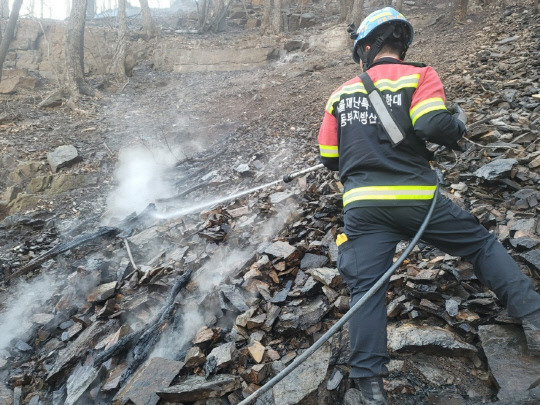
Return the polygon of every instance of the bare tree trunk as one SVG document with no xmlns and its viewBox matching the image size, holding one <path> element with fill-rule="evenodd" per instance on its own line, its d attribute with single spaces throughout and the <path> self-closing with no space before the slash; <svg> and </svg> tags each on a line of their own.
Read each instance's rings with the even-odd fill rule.
<svg viewBox="0 0 540 405">
<path fill-rule="evenodd" d="M 7 54 L 9 50 L 9 46 L 14 36 L 16 26 L 20 10 L 23 0 L 15 0 L 12 6 L 12 10 L 9 19 L 5 32 L 0 44 L 0 80 L 1 82 L 3 64 L 6 58 Z"/>
<path fill-rule="evenodd" d="M 357 28 L 360 24 L 362 20 L 363 11 L 364 5 L 364 0 L 354 0 L 351 7 L 348 18 L 347 19 L 349 22 L 354 23 Z"/>
<path fill-rule="evenodd" d="M 29 0 L 27 3 L 27 8 L 28 14 L 30 17 L 34 17 L 35 16 L 34 12 L 35 8 L 35 0 Z"/>
<path fill-rule="evenodd" d="M 265 0 L 264 2 L 263 11 L 263 15 L 261 20 L 260 33 L 262 35 L 266 34 L 269 31 L 270 27 L 270 18 L 272 11 L 273 0 Z"/>
<path fill-rule="evenodd" d="M 200 1 L 200 5 L 199 7 L 199 2 L 197 2 L 198 12 L 198 27 L 200 31 L 204 31 L 204 26 L 206 25 L 206 21 L 208 5 L 208 1 L 206 0 L 202 0 Z"/>
<path fill-rule="evenodd" d="M 395 5 L 396 10 L 399 10 L 397 11 L 402 12 L 403 4 L 403 0 L 397 0 L 396 3 L 396 7 Z"/>
<path fill-rule="evenodd" d="M 453 13 L 453 20 L 457 22 L 463 22 L 465 21 L 467 16 L 468 0 L 454 0 Z"/>
<path fill-rule="evenodd" d="M 8 18 L 9 16 L 9 0 L 0 0 L 0 18 Z"/>
<path fill-rule="evenodd" d="M 274 0 L 273 2 L 273 6 L 272 23 L 273 33 L 276 34 L 280 33 L 282 30 L 282 0 Z"/>
<path fill-rule="evenodd" d="M 65 50 L 66 62 L 66 81 L 67 89 L 72 97 L 76 99 L 81 94 L 93 96 L 95 92 L 86 82 L 84 78 L 84 40 L 85 20 L 87 0 L 73 0 L 71 11 L 67 24 L 66 33 L 66 46 Z"/>
<path fill-rule="evenodd" d="M 350 8 L 350 1 L 348 0 L 339 0 L 340 10 L 339 18 L 339 22 L 345 22 L 347 18 L 348 13 Z"/>
<path fill-rule="evenodd" d="M 126 63 L 127 31 L 126 4 L 126 0 L 118 0 L 118 21 L 119 25 L 118 30 L 118 40 L 117 51 L 113 59 L 110 72 L 115 76 L 118 81 L 123 82 L 126 80 L 126 68 L 125 61 Z"/>
<path fill-rule="evenodd" d="M 282 0 L 265 0 L 262 21 L 261 20 L 260 35 L 271 33 L 277 34 L 282 31 L 283 26 L 282 21 Z"/>
<path fill-rule="evenodd" d="M 86 19 L 92 19 L 95 17 L 96 11 L 96 0 L 87 0 Z"/>
<path fill-rule="evenodd" d="M 147 39 L 153 38 L 158 33 L 151 15 L 151 12 L 148 4 L 148 0 L 139 0 L 141 5 L 143 24 L 143 28 L 144 34 Z"/>
<path fill-rule="evenodd" d="M 213 32 L 219 32 L 225 30 L 226 25 L 226 21 L 225 17 L 226 17 L 231 0 L 219 0 L 214 11 L 213 19 L 211 28 Z"/>
<path fill-rule="evenodd" d="M 537 13 L 539 12 L 539 0 L 534 0 L 534 12 Z"/>
</svg>

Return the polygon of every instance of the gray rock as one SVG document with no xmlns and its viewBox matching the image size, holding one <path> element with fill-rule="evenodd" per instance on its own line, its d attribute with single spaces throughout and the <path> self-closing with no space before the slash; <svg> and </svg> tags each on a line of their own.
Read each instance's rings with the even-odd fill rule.
<svg viewBox="0 0 540 405">
<path fill-rule="evenodd" d="M 501 93 L 503 99 L 509 103 L 512 103 L 514 100 L 517 93 L 517 90 L 513 89 L 504 89 Z"/>
<path fill-rule="evenodd" d="M 241 377 L 227 374 L 219 374 L 207 379 L 199 376 L 191 376 L 179 384 L 158 391 L 157 394 L 162 399 L 169 402 L 192 402 L 205 399 L 221 397 L 231 392 L 241 388 Z"/>
<path fill-rule="evenodd" d="M 211 351 L 207 358 L 207 363 L 213 356 L 217 368 L 220 369 L 224 368 L 231 364 L 237 357 L 237 352 L 236 347 L 234 342 L 230 342 L 216 347 Z"/>
<path fill-rule="evenodd" d="M 328 257 L 323 255 L 319 255 L 308 253 L 306 253 L 302 259 L 300 264 L 300 268 L 303 269 L 308 269 L 317 268 L 325 266 L 328 262 Z"/>
<path fill-rule="evenodd" d="M 282 258 L 287 259 L 294 255 L 296 251 L 296 248 L 287 242 L 278 241 L 273 243 L 264 250 L 264 253 L 272 256 L 276 258 Z"/>
<path fill-rule="evenodd" d="M 337 389 L 339 386 L 344 377 L 342 373 L 341 373 L 339 369 L 335 368 L 330 378 L 328 379 L 326 388 L 330 391 Z"/>
<path fill-rule="evenodd" d="M 454 383 L 455 378 L 452 374 L 440 367 L 441 363 L 441 358 L 428 356 L 420 354 L 421 355 L 415 355 L 415 358 L 413 367 L 417 369 L 421 375 L 423 375 L 426 380 L 439 386 L 449 385 Z"/>
<path fill-rule="evenodd" d="M 47 381 L 54 381 L 63 375 L 68 373 L 71 365 L 75 364 L 79 358 L 83 356 L 90 347 L 92 347 L 92 342 L 98 340 L 105 335 L 107 335 L 118 329 L 118 320 L 109 320 L 108 322 L 100 321 L 96 321 L 81 333 L 76 340 L 64 349 L 59 352 L 57 359 L 53 367 L 47 376 Z"/>
<path fill-rule="evenodd" d="M 327 286 L 332 288 L 338 286 L 342 282 L 342 278 L 339 272 L 336 268 L 327 268 L 324 267 L 320 268 L 314 268 L 305 272 L 310 274 L 313 278 Z"/>
<path fill-rule="evenodd" d="M 495 43 L 495 44 L 500 45 L 504 45 L 515 41 L 519 39 L 521 37 L 519 36 L 511 36 L 513 37 L 508 37 L 503 39 L 496 42 Z"/>
<path fill-rule="evenodd" d="M 439 327 L 431 326 L 416 325 L 408 323 L 400 326 L 390 325 L 388 329 L 388 346 L 391 351 L 396 352 L 411 351 L 409 350 L 417 351 L 421 350 L 426 351 L 438 351 L 458 355 L 476 353 L 477 349 L 472 345 L 461 341 L 457 335 L 445 329 Z"/>
<path fill-rule="evenodd" d="M 325 379 L 330 360 L 330 356 L 331 352 L 330 345 L 325 344 L 303 363 L 275 386 L 273 390 L 274 401 L 275 405 L 291 405 L 300 403 L 301 400 L 317 389 Z"/>
<path fill-rule="evenodd" d="M 515 248 L 522 251 L 527 249 L 531 249 L 535 247 L 539 244 L 540 244 L 540 241 L 526 237 L 519 237 L 521 238 L 514 239 L 510 239 L 510 244 Z"/>
<path fill-rule="evenodd" d="M 154 405 L 159 402 L 159 398 L 156 392 L 167 387 L 180 372 L 184 363 L 164 358 L 154 357 L 146 361 L 128 381 L 121 391 L 120 390 L 113 400 L 122 403 L 130 402 L 136 405 Z"/>
<path fill-rule="evenodd" d="M 511 325 L 482 325 L 478 330 L 483 349 L 487 358 L 490 370 L 499 387 L 498 398 L 502 401 L 509 401 L 509 403 L 524 403 L 525 399 L 528 399 L 528 390 L 537 380 L 540 375 L 540 363 L 537 358 L 530 357 L 526 353 L 526 344 L 525 337 L 521 328 Z"/>
<path fill-rule="evenodd" d="M 19 351 L 24 352 L 28 352 L 33 350 L 33 348 L 25 342 L 21 340 L 18 340 L 15 345 L 15 348 Z"/>
<path fill-rule="evenodd" d="M 53 172 L 56 172 L 60 169 L 64 167 L 68 167 L 82 160 L 81 156 L 78 153 L 76 148 L 72 145 L 62 145 L 55 149 L 54 151 L 47 154 L 47 159 L 50 166 Z"/>
<path fill-rule="evenodd" d="M 318 298 L 304 306 L 296 307 L 288 307 L 283 309 L 279 317 L 279 320 L 274 329 L 277 333 L 294 332 L 298 330 L 306 330 L 311 326 L 319 322 L 322 318 L 329 310 L 329 306 L 323 301 L 321 297 Z"/>
<path fill-rule="evenodd" d="M 448 314 L 453 317 L 457 315 L 459 311 L 459 303 L 453 299 L 449 299 L 445 301 L 445 308 Z"/>
<path fill-rule="evenodd" d="M 536 249 L 525 253 L 520 254 L 519 256 L 528 264 L 534 268 L 539 275 L 540 275 L 540 250 Z"/>
<path fill-rule="evenodd" d="M 337 262 L 338 254 L 338 248 L 334 240 L 334 238 L 331 230 L 327 232 L 327 233 L 324 237 L 321 242 L 322 246 L 326 246 L 328 249 L 328 253 L 330 260 L 333 264 Z"/>
<path fill-rule="evenodd" d="M 250 297 L 246 291 L 238 287 L 230 285 L 223 285 L 220 289 L 221 294 L 230 302 L 232 306 L 240 312 L 246 312 L 251 308 L 247 304 Z"/>
<path fill-rule="evenodd" d="M 93 289 L 86 297 L 88 302 L 100 302 L 104 301 L 108 299 L 114 295 L 117 284 L 114 280 L 113 282 L 102 284 Z"/>
<path fill-rule="evenodd" d="M 304 44 L 302 41 L 296 40 L 291 40 L 284 44 L 284 49 L 288 52 L 297 51 L 295 50 L 300 50 Z"/>
<path fill-rule="evenodd" d="M 284 201 L 293 196 L 293 193 L 289 192 L 277 192 L 270 195 L 270 202 L 273 204 L 278 204 Z"/>
<path fill-rule="evenodd" d="M 239 164 L 241 165 L 237 166 L 235 170 L 239 173 L 242 174 L 247 174 L 250 170 L 250 168 L 248 164 Z"/>
<path fill-rule="evenodd" d="M 50 187 L 50 189 L 46 192 L 51 195 L 54 195 L 70 191 L 79 189 L 97 183 L 97 179 L 87 174 L 76 174 L 64 173 L 58 175 L 53 178 Z"/>
<path fill-rule="evenodd" d="M 33 322 L 39 325 L 45 326 L 50 324 L 55 318 L 56 317 L 52 314 L 43 313 L 40 313 L 32 315 L 31 320 Z"/>
<path fill-rule="evenodd" d="M 320 284 L 312 277 L 308 277 L 300 291 L 303 295 L 310 295 L 316 293 L 319 289 L 320 291 Z"/>
<path fill-rule="evenodd" d="M 65 401 L 65 405 L 72 405 L 76 403 L 82 395 L 86 392 L 90 385 L 94 382 L 98 375 L 98 370 L 91 366 L 78 366 L 73 372 L 68 379 L 67 384 L 67 397 Z"/>
<path fill-rule="evenodd" d="M 269 301 L 272 303 L 276 304 L 280 303 L 285 302 L 292 286 L 292 280 L 289 280 L 284 288 L 274 295 L 274 297 Z"/>
<path fill-rule="evenodd" d="M 522 232 L 525 233 L 530 234 L 534 232 L 535 226 L 536 221 L 535 218 L 528 218 L 524 219 L 519 219 L 512 223 L 510 227 L 510 231 Z"/>
<path fill-rule="evenodd" d="M 354 388 L 351 388 L 345 393 L 343 405 L 356 405 L 361 404 L 363 403 L 360 391 Z"/>
<path fill-rule="evenodd" d="M 206 356 L 205 356 L 203 351 L 197 346 L 192 346 L 188 351 L 185 357 L 184 363 L 187 368 L 193 368 L 201 365 L 205 363 L 206 359 Z"/>
<path fill-rule="evenodd" d="M 495 180 L 503 177 L 507 175 L 518 162 L 516 159 L 497 159 L 483 166 L 475 171 L 474 175 L 480 178 L 487 180 Z"/>
</svg>

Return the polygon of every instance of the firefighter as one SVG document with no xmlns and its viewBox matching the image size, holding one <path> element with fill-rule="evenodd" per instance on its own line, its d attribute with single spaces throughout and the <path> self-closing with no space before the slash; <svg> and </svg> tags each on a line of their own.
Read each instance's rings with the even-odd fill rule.
<svg viewBox="0 0 540 405">
<path fill-rule="evenodd" d="M 337 171 L 344 186 L 344 233 L 336 241 L 339 246 L 338 269 L 351 290 L 351 307 L 368 291 L 391 265 L 397 243 L 414 235 L 421 225 L 436 190 L 436 173 L 431 170 L 429 163 L 433 156 L 426 147 L 426 141 L 459 150 L 457 142 L 466 132 L 463 116 L 446 109 L 443 86 L 435 70 L 422 64 L 404 62 L 406 52 L 413 39 L 413 28 L 403 15 L 392 8 L 387 7 L 369 14 L 354 34 L 353 58 L 369 76 L 393 116 L 393 121 L 402 131 L 403 139 L 392 139 L 368 98 L 366 87 L 359 76 L 343 84 L 329 98 L 318 137 L 321 160 L 327 168 Z M 422 240 L 452 255 L 471 261 L 477 278 L 494 292 L 507 309 L 510 316 L 522 319 L 530 353 L 540 355 L 540 295 L 497 239 L 482 226 L 475 217 L 439 195 L 434 212 Z M 388 361 L 385 300 L 388 282 L 350 319 L 349 328 L 351 344 L 350 377 L 365 404 L 387 404 L 382 378 L 388 373 L 386 367 Z"/>
</svg>

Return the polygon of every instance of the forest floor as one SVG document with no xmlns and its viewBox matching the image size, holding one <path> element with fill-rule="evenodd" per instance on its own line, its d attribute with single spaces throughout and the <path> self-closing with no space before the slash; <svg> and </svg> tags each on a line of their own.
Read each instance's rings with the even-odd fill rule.
<svg viewBox="0 0 540 405">
<path fill-rule="evenodd" d="M 0 259 L 3 271 L 13 270 L 19 263 L 15 260 L 19 245 L 34 246 L 32 257 L 49 248 L 43 241 L 43 235 L 32 228 L 32 220 L 54 221 L 60 234 L 86 223 L 89 229 L 97 225 L 116 223 L 133 210 L 139 211 L 152 201 L 169 197 L 184 189 L 182 181 L 189 175 L 189 185 L 198 180 L 203 183 L 207 171 L 195 174 L 177 172 L 176 166 L 188 167 L 191 159 L 211 159 L 211 169 L 223 174 L 218 186 L 225 195 L 245 186 L 253 186 L 280 178 L 283 174 L 315 165 L 318 152 L 317 135 L 327 99 L 337 87 L 360 72 L 348 52 L 327 54 L 308 47 L 305 51 L 289 53 L 259 69 L 229 72 L 198 72 L 181 74 L 155 71 L 149 61 L 141 61 L 127 84 L 113 84 L 101 89 L 98 97 L 81 99 L 75 110 L 67 105 L 49 109 L 40 109 L 36 106 L 54 87 L 46 83 L 33 91 L 24 91 L 0 98 L 0 148 L 1 154 L 0 169 L 6 174 L 0 181 L 0 191 L 11 185 L 8 175 L 23 163 L 36 162 L 27 179 L 50 175 L 46 155 L 60 145 L 74 145 L 82 158 L 81 164 L 65 170 L 84 186 L 72 186 L 68 192 L 44 193 L 7 219 L 13 224 L 20 220 L 21 226 L 10 227 L 6 220 L 0 228 L 5 237 L 0 244 L 4 255 Z M 434 67 L 447 87 L 447 99 L 461 99 L 463 89 L 447 80 L 462 66 L 464 61 L 484 48 L 487 39 L 495 41 L 505 37 L 489 37 L 506 15 L 526 12 L 524 7 L 473 9 L 464 24 L 449 23 L 446 1 L 418 1 L 413 10 L 403 10 L 416 28 L 414 41 L 406 60 L 423 62 Z M 139 171 L 153 171 L 157 166 L 160 179 L 146 177 L 148 192 L 140 201 L 118 202 L 118 192 L 124 187 L 138 190 Z M 295 39 L 309 44 L 310 36 L 337 25 L 335 17 L 326 17 L 321 26 L 276 36 L 276 43 Z M 227 175 L 241 164 L 251 162 L 255 156 L 266 164 L 264 177 L 249 180 Z M 256 41 L 258 31 L 232 31 L 219 34 L 219 44 L 226 44 L 228 36 Z M 198 198 L 215 197 L 211 185 Z M 101 78 L 89 78 L 93 85 L 100 83 Z M 23 218 L 32 218 L 27 227 Z"/>
</svg>

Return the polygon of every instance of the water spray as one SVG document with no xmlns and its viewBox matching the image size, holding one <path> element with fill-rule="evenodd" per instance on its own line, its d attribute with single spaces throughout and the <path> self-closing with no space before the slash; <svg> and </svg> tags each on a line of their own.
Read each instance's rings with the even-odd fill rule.
<svg viewBox="0 0 540 405">
<path fill-rule="evenodd" d="M 325 166 L 323 164 L 319 164 L 300 171 L 284 175 L 282 179 L 258 186 L 252 188 L 247 190 L 236 193 L 227 197 L 217 199 L 191 207 L 177 210 L 166 213 L 152 213 L 153 216 L 158 219 L 170 219 L 199 212 L 203 209 L 211 207 L 232 200 L 239 198 L 263 189 L 274 186 L 282 182 L 288 183 L 300 176 L 320 169 Z"/>
</svg>

